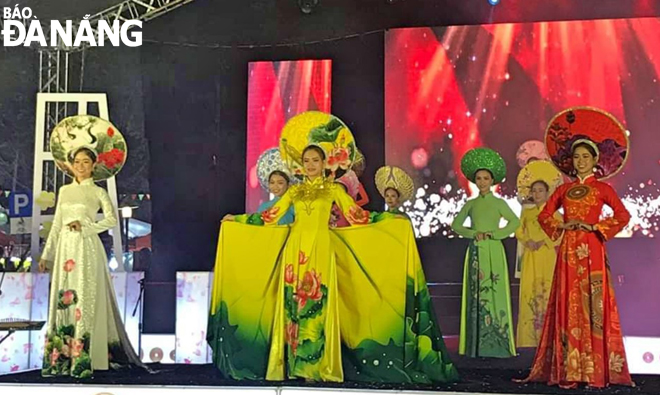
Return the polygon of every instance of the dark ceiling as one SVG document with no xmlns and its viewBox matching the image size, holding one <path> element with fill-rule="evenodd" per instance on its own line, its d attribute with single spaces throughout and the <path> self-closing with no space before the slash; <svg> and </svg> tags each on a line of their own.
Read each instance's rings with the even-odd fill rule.
<svg viewBox="0 0 660 395">
<path fill-rule="evenodd" d="M 207 41 L 226 44 L 267 44 L 280 42 L 323 39 L 395 27 L 456 25 L 490 23 L 613 18 L 655 16 L 660 14 L 660 0 L 637 0 L 632 2 L 616 0 L 501 0 L 498 5 L 492 6 L 485 0 L 321 0 L 310 15 L 306 15 L 299 11 L 298 0 L 196 0 L 191 3 L 151 22 L 144 26 L 145 38 L 178 41 Z M 93 14 L 119 3 L 119 0 L 0 0 L 0 6 L 28 6 L 39 19 L 79 19 L 85 14 Z"/>
</svg>

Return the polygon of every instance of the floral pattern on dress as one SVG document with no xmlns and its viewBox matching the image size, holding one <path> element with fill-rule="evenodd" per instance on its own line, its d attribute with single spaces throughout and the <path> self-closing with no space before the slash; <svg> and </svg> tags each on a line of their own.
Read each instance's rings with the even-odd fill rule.
<svg viewBox="0 0 660 395">
<path fill-rule="evenodd" d="M 616 235 L 630 221 L 630 215 L 612 187 L 591 176 L 583 180 L 563 185 L 552 195 L 539 215 L 539 221 L 547 234 L 551 235 L 556 229 L 548 220 L 558 209 L 564 207 L 564 222 L 579 220 L 594 226 L 597 232 L 587 232 L 583 230 L 566 230 L 561 244 L 541 339 L 529 377 L 525 381 L 545 382 L 570 389 L 582 383 L 599 388 L 612 384 L 633 386 L 625 357 L 625 351 L 608 260 L 603 241 Z M 611 207 L 614 213 L 611 218 L 601 219 L 603 205 Z"/>
</svg>

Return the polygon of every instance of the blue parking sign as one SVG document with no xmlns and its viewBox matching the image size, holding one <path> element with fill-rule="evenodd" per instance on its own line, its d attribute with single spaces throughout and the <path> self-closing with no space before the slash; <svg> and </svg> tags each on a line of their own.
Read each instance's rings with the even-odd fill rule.
<svg viewBox="0 0 660 395">
<path fill-rule="evenodd" d="M 32 197 L 31 193 L 27 192 L 12 192 L 9 196 L 9 215 L 11 218 L 30 217 L 32 214 Z"/>
</svg>

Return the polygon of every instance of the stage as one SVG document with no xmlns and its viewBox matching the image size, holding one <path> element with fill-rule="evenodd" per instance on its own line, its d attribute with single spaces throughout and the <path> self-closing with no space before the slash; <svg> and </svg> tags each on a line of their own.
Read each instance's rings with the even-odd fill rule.
<svg viewBox="0 0 660 395">
<path fill-rule="evenodd" d="M 174 364 L 173 365 L 153 364 L 148 365 L 157 372 L 152 374 L 140 369 L 126 369 L 110 372 L 96 372 L 93 380 L 77 380 L 66 378 L 42 378 L 38 370 L 0 376 L 0 391 L 4 394 L 18 395 L 47 387 L 49 395 L 64 394 L 68 395 L 110 393 L 114 395 L 149 394 L 187 393 L 196 394 L 216 394 L 244 392 L 256 395 L 279 394 L 302 395 L 322 391 L 330 394 L 345 391 L 352 394 L 369 393 L 403 393 L 440 392 L 450 394 L 574 394 L 596 393 L 601 394 L 660 394 L 660 376 L 634 375 L 635 388 L 614 386 L 603 390 L 580 388 L 573 390 L 561 390 L 557 387 L 550 387 L 543 384 L 516 384 L 511 379 L 525 377 L 527 369 L 517 367 L 528 364 L 532 357 L 531 352 L 524 352 L 517 357 L 509 360 L 493 359 L 471 359 L 454 357 L 461 376 L 460 383 L 427 386 L 421 385 L 362 384 L 352 383 L 307 383 L 303 381 L 288 381 L 275 385 L 271 382 L 237 381 L 223 378 L 218 370 L 212 364 L 198 365 Z"/>
<path fill-rule="evenodd" d="M 568 394 L 660 394 L 660 291 L 655 282 L 660 275 L 660 187 L 657 150 L 650 143 L 660 120 L 660 50 L 653 33 L 660 31 L 659 7 L 625 5 L 600 7 L 596 13 L 585 5 L 522 7 L 518 0 L 492 8 L 494 0 L 445 13 L 437 2 L 385 1 L 377 11 L 342 0 L 301 19 L 297 8 L 250 0 L 232 5 L 200 1 L 148 25 L 144 48 L 39 49 L 38 74 L 34 48 L 13 48 L 2 64 L 5 77 L 0 133 L 9 146 L 0 157 L 0 177 L 0 214 L 4 214 L 0 234 L 27 240 L 35 263 L 49 231 L 57 192 L 65 180 L 55 163 L 49 138 L 55 125 L 67 116 L 84 113 L 112 120 L 128 141 L 127 161 L 122 174 L 107 185 L 121 225 L 112 230 L 114 254 L 119 258 L 132 236 L 128 223 L 139 220 L 149 224 L 154 245 L 125 269 L 113 260 L 111 278 L 120 315 L 133 348 L 154 373 L 136 368 L 94 373 L 93 379 L 41 378 L 46 329 L 14 332 L 0 347 L 0 394 L 89 395 L 209 394 L 302 395 L 315 393 Z M 366 163 L 359 180 L 369 197 L 368 210 L 379 211 L 386 207 L 374 182 L 375 169 L 384 164 L 400 167 L 411 175 L 417 192 L 404 207 L 411 218 L 430 296 L 448 349 L 461 377 L 458 383 L 431 385 L 241 381 L 226 379 L 212 363 L 212 353 L 206 341 L 220 220 L 227 213 L 253 212 L 271 196 L 258 181 L 258 159 L 263 152 L 280 146 L 282 128 L 291 118 L 310 109 L 334 113 L 347 123 Z M 607 244 L 609 269 L 616 295 L 628 366 L 636 386 L 565 390 L 540 383 L 520 384 L 512 380 L 526 377 L 535 351 L 529 349 L 510 359 L 471 359 L 457 356 L 465 255 L 469 241 L 451 230 L 452 220 L 476 191 L 461 174 L 461 158 L 469 149 L 488 146 L 501 154 L 509 172 L 496 191 L 518 215 L 521 211 L 516 174 L 531 160 L 548 159 L 544 143 L 549 118 L 566 108 L 586 105 L 605 110 L 624 125 L 631 153 L 621 174 L 607 180 L 633 217 L 625 230 Z M 47 322 L 50 278 L 48 274 L 7 272 L 0 300 L 0 319 Z M 522 307 L 536 303 L 536 297 L 523 298 L 515 273 L 518 241 L 512 237 L 504 239 L 514 324 Z M 98 0 L 92 0 L 86 10 L 52 10 L 53 20 L 66 15 L 98 15 Z M 40 20 L 48 20 L 45 8 L 33 5 Z M 162 0 L 161 4 L 188 4 L 193 0 Z M 148 21 L 158 15 L 150 8 Z"/>
</svg>

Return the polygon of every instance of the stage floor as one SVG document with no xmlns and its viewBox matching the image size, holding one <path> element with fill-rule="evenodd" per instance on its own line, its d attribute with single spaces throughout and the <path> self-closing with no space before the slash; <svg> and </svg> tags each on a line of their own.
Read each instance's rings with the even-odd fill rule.
<svg viewBox="0 0 660 395">
<path fill-rule="evenodd" d="M 352 394 L 366 393 L 409 392 L 429 391 L 453 394 L 568 394 L 614 394 L 655 395 L 660 394 L 660 376 L 633 376 L 637 386 L 633 388 L 615 386 L 601 390 L 581 388 L 573 390 L 565 390 L 540 384 L 516 384 L 511 379 L 524 377 L 527 370 L 505 368 L 512 361 L 487 359 L 472 359 L 468 361 L 459 359 L 456 361 L 461 377 L 460 383 L 428 386 L 418 385 L 392 385 L 376 384 L 370 385 L 351 383 L 319 383 L 309 384 L 302 381 L 288 381 L 275 385 L 271 382 L 237 381 L 224 379 L 213 365 L 166 365 L 154 364 L 150 365 L 158 373 L 150 374 L 140 369 L 127 369 L 109 372 L 97 372 L 92 380 L 75 380 L 67 378 L 42 378 L 39 371 L 34 371 L 0 376 L 0 392 L 4 394 L 19 395 L 43 388 L 47 395 L 65 394 L 69 395 L 84 394 L 97 394 L 103 391 L 118 395 L 140 394 L 140 395 L 176 393 L 186 392 L 195 395 L 205 393 L 219 395 L 226 393 L 250 393 L 254 395 L 282 394 L 301 395 L 319 391 L 332 392 L 346 391 Z M 465 367 L 466 363 L 474 367 Z"/>
</svg>

